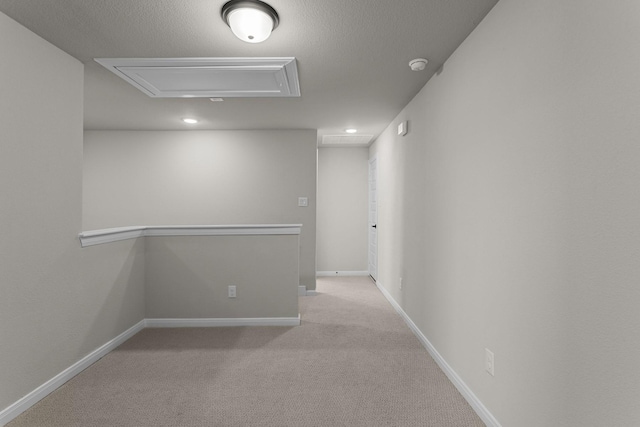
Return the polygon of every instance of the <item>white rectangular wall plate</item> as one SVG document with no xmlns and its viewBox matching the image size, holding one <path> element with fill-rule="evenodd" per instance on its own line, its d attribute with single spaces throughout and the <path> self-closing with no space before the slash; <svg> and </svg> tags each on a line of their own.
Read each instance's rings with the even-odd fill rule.
<svg viewBox="0 0 640 427">
<path fill-rule="evenodd" d="M 408 130 L 408 122 L 406 121 L 402 121 L 398 126 L 397 130 L 397 134 L 400 136 L 404 136 L 407 134 Z"/>
<path fill-rule="evenodd" d="M 490 375 L 494 376 L 494 354 L 490 350 L 485 348 L 485 369 Z"/>
<path fill-rule="evenodd" d="M 236 286 L 232 285 L 230 286 L 228 286 L 228 298 L 236 298 Z"/>
</svg>

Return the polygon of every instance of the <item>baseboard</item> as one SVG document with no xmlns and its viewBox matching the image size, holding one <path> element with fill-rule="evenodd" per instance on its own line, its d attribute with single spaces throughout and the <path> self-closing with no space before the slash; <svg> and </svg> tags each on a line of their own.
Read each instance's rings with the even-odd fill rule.
<svg viewBox="0 0 640 427">
<path fill-rule="evenodd" d="M 321 277 L 342 276 L 368 276 L 370 272 L 366 271 L 317 271 L 316 274 L 317 277 Z"/>
<path fill-rule="evenodd" d="M 297 317 L 269 318 L 174 318 L 176 319 L 167 318 L 145 319 L 145 327 L 154 328 L 169 328 L 192 327 L 226 327 L 249 326 L 299 326 L 301 322 L 299 314 Z"/>
<path fill-rule="evenodd" d="M 103 345 L 11 405 L 0 412 L 0 427 L 5 425 L 74 377 L 137 333 L 145 328 L 180 327 L 213 327 L 236 326 L 299 326 L 301 322 L 300 315 L 296 317 L 284 318 L 252 318 L 186 319 L 144 319 L 116 337 Z"/>
<path fill-rule="evenodd" d="M 378 281 L 376 285 L 381 292 L 397 312 L 404 320 L 412 331 L 449 379 L 482 420 L 488 427 L 501 427 L 501 425 L 465 383 L 438 352 L 435 348 L 391 295 Z"/>
<path fill-rule="evenodd" d="M 299 286 L 298 296 L 316 296 L 317 294 L 316 290 L 307 290 L 306 287 L 301 285 L 302 286 Z"/>
<path fill-rule="evenodd" d="M 145 327 L 145 321 L 142 320 L 116 337 L 92 352 L 77 362 L 31 392 L 22 398 L 0 412 L 0 426 L 3 426 L 12 420 L 81 372 L 127 340 Z"/>
</svg>

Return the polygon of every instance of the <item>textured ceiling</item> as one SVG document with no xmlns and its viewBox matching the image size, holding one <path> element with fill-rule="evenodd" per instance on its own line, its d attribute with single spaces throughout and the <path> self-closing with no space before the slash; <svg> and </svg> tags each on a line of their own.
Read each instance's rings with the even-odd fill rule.
<svg viewBox="0 0 640 427">
<path fill-rule="evenodd" d="M 495 4 L 496 0 L 267 0 L 280 15 L 280 24 L 267 41 L 259 44 L 249 44 L 236 39 L 220 17 L 220 9 L 227 0 L 0 0 L 1 11 L 85 64 L 85 129 L 161 130 L 182 130 L 188 127 L 179 118 L 191 115 L 200 119 L 200 123 L 188 129 L 318 129 L 320 140 L 324 134 L 342 134 L 345 128 L 357 128 L 360 132 L 377 136 L 424 85 Z M 297 57 L 302 97 L 281 99 L 231 98 L 216 103 L 206 99 L 152 99 L 94 62 L 92 58 L 146 57 L 284 57 Z M 407 62 L 416 57 L 428 58 L 429 64 L 424 72 L 411 72 Z"/>
</svg>

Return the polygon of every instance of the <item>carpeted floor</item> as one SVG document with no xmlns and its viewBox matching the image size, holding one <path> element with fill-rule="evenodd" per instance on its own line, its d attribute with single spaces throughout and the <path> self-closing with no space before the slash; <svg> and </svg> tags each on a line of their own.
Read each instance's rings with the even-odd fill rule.
<svg viewBox="0 0 640 427">
<path fill-rule="evenodd" d="M 364 277 L 318 278 L 318 296 L 300 298 L 302 325 L 298 327 L 260 327 L 145 329 L 10 423 L 6 427 L 33 426 L 180 426 L 368 426 L 485 426 L 445 376 L 401 319 L 370 280 Z"/>
</svg>

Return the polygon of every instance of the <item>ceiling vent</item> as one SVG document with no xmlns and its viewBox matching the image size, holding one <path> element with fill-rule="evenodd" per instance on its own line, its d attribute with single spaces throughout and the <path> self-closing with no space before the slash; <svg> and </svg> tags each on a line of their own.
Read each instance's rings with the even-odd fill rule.
<svg viewBox="0 0 640 427">
<path fill-rule="evenodd" d="M 296 62 L 292 56 L 283 58 L 126 58 L 97 58 L 96 61 L 146 94 L 151 97 L 168 98 L 218 97 L 222 98 L 237 97 L 300 97 L 300 91 Z"/>
<path fill-rule="evenodd" d="M 324 146 L 368 146 L 373 139 L 373 135 L 323 135 L 321 145 Z"/>
</svg>

